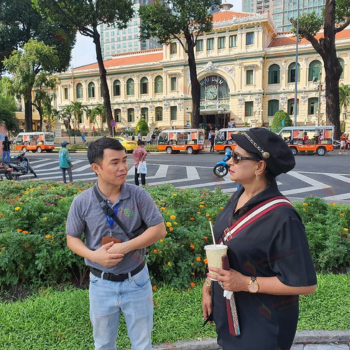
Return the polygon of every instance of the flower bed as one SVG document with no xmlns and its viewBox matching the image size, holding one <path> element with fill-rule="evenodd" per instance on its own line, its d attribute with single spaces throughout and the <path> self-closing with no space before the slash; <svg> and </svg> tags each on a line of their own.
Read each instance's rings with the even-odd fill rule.
<svg viewBox="0 0 350 350">
<path fill-rule="evenodd" d="M 69 185 L 58 184 L 54 182 L 40 181 L 14 182 L 6 181 L 0 183 L 0 286 L 20 285 L 24 283 L 49 285 L 74 278 L 82 281 L 87 273 L 83 259 L 74 254 L 66 247 L 65 222 L 70 205 L 75 195 L 92 186 L 93 182 L 80 182 Z M 203 246 L 212 242 L 210 234 L 209 219 L 214 222 L 229 198 L 228 194 L 222 193 L 219 188 L 215 191 L 190 189 L 182 190 L 169 185 L 146 187 L 162 214 L 167 228 L 167 236 L 149 248 L 147 257 L 152 279 L 153 288 L 156 289 L 158 284 L 164 282 L 178 288 L 194 287 L 199 277 L 205 276 L 206 262 Z M 296 203 L 295 206 L 303 219 L 307 230 L 311 253 L 318 271 L 330 271 L 345 272 L 350 265 L 350 243 L 348 229 L 350 225 L 350 211 L 348 205 L 328 205 L 320 199 L 309 197 L 302 203 Z"/>
</svg>

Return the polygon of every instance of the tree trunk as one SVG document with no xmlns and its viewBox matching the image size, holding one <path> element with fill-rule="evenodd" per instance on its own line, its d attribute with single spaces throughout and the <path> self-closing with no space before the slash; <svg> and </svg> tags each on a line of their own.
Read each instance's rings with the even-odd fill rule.
<svg viewBox="0 0 350 350">
<path fill-rule="evenodd" d="M 26 96 L 25 97 L 25 128 L 26 132 L 31 132 L 33 131 L 32 118 L 32 99 L 31 88 L 30 90 L 28 89 L 29 90 Z"/>
<path fill-rule="evenodd" d="M 190 71 L 191 91 L 192 101 L 192 105 L 191 128 L 199 128 L 200 104 L 200 86 L 197 77 L 196 63 L 195 59 L 194 46 L 195 45 L 190 34 L 185 35 L 188 51 L 188 63 Z"/>
<path fill-rule="evenodd" d="M 341 134 L 340 125 L 339 87 L 339 80 L 342 72 L 342 68 L 337 57 L 335 43 L 335 0 L 327 0 L 324 15 L 324 39 L 320 40 L 320 44 L 326 54 L 322 55 L 326 76 L 326 118 L 327 124 L 331 124 L 334 125 L 335 131 L 335 138 L 339 139 Z"/>
<path fill-rule="evenodd" d="M 100 36 L 97 30 L 97 27 L 94 26 L 93 29 L 94 34 L 93 36 L 93 40 L 95 44 L 97 61 L 98 61 L 99 71 L 101 83 L 102 94 L 103 96 L 105 112 L 109 135 L 112 136 L 112 129 L 111 122 L 113 119 L 112 111 L 111 106 L 109 90 L 106 77 L 106 71 L 104 65 L 102 56 L 100 40 Z"/>
</svg>

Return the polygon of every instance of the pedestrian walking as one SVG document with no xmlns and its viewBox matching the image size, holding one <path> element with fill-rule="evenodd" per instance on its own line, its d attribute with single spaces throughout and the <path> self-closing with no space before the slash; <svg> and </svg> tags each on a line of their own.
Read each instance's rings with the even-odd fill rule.
<svg viewBox="0 0 350 350">
<path fill-rule="evenodd" d="M 73 165 L 71 161 L 71 157 L 67 148 L 68 142 L 64 140 L 61 144 L 61 148 L 59 151 L 59 165 L 61 169 L 62 173 L 62 174 L 63 183 L 66 183 L 66 172 L 67 170 L 69 176 L 69 180 L 72 184 L 73 181 L 72 170 Z"/>
<path fill-rule="evenodd" d="M 133 152 L 133 156 L 135 164 L 135 178 L 134 178 L 136 187 L 137 186 L 139 186 L 139 175 L 141 175 L 141 184 L 144 186 L 146 183 L 146 174 L 145 172 L 139 173 L 139 166 L 140 162 L 145 162 L 145 160 L 147 156 L 147 152 L 144 148 L 144 142 L 142 141 L 138 141 L 138 146 Z"/>
<path fill-rule="evenodd" d="M 115 350 L 121 312 L 123 312 L 132 349 L 143 350 L 152 350 L 151 335 L 153 324 L 153 306 L 152 287 L 145 257 L 145 249 L 167 235 L 163 219 L 153 200 L 145 189 L 126 183 L 128 170 L 127 157 L 124 147 L 115 139 L 109 138 L 101 138 L 89 144 L 87 155 L 93 171 L 98 179 L 95 186 L 81 193 L 74 198 L 68 214 L 66 229 L 67 237 L 67 247 L 78 255 L 85 258 L 85 264 L 90 268 L 90 284 L 89 289 L 90 315 L 93 331 L 95 350 L 100 350 L 104 349 Z M 80 239 L 84 233 L 84 242 Z"/>
<path fill-rule="evenodd" d="M 215 244 L 227 245 L 228 250 L 225 268 L 221 269 L 209 266 L 209 275 L 203 286 L 203 317 L 215 321 L 218 343 L 224 350 L 257 350 L 290 349 L 297 329 L 299 309 L 299 295 L 315 293 L 317 280 L 309 249 L 304 226 L 299 215 L 288 200 L 278 190 L 276 177 L 293 169 L 295 165 L 295 159 L 289 147 L 281 137 L 263 128 L 252 128 L 244 134 L 236 134 L 232 137 L 236 143 L 236 147 L 227 163 L 230 167 L 230 179 L 245 187 L 235 192 L 217 218 L 214 226 Z"/>
<path fill-rule="evenodd" d="M 215 138 L 215 134 L 213 131 L 209 134 L 211 135 L 210 140 L 210 152 L 214 152 L 214 146 Z"/>
<path fill-rule="evenodd" d="M 11 143 L 13 142 L 9 141 L 9 140 L 7 136 L 5 136 L 4 141 L 2 143 L 3 147 L 2 162 L 3 163 L 8 162 L 6 163 L 10 163 L 10 151 Z"/>
<path fill-rule="evenodd" d="M 142 137 L 141 132 L 138 132 L 137 138 L 138 136 L 138 141 L 142 141 Z"/>
<path fill-rule="evenodd" d="M 340 137 L 340 145 L 339 154 L 347 154 L 346 149 L 346 143 L 348 136 L 347 138 L 347 133 L 343 133 Z M 342 151 L 343 148 L 343 153 Z"/>
<path fill-rule="evenodd" d="M 156 143 L 156 136 L 154 132 L 153 131 L 151 138 L 152 139 L 151 143 L 154 144 Z"/>
</svg>

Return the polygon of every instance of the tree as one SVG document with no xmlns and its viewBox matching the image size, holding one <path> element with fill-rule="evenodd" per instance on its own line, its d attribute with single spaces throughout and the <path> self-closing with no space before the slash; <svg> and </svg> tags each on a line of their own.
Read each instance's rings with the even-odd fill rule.
<svg viewBox="0 0 350 350">
<path fill-rule="evenodd" d="M 7 58 L 11 55 L 12 51 L 21 48 L 32 38 L 36 40 L 41 41 L 50 46 L 55 45 L 59 56 L 59 62 L 54 71 L 60 72 L 67 69 L 70 61 L 71 51 L 74 45 L 75 41 L 76 32 L 71 25 L 63 24 L 62 23 L 54 24 L 48 20 L 44 19 L 32 6 L 32 0 L 0 0 L 0 60 Z M 0 74 L 3 69 L 0 61 Z"/>
<path fill-rule="evenodd" d="M 337 57 L 335 43 L 335 35 L 345 29 L 350 23 L 350 13 L 349 0 L 326 0 L 323 16 L 317 16 L 314 12 L 307 14 L 302 14 L 299 18 L 299 36 L 308 40 L 312 45 L 315 50 L 321 57 L 324 63 L 324 67 L 326 75 L 326 117 L 327 123 L 334 124 L 336 137 L 339 137 L 341 132 L 340 127 L 339 89 L 339 80 L 343 70 Z M 315 37 L 320 30 L 323 24 L 323 35 L 318 41 Z M 297 27 L 297 21 L 291 18 L 291 22 L 295 30 Z"/>
<path fill-rule="evenodd" d="M 36 108 L 39 114 L 40 118 L 40 129 L 42 132 L 43 120 L 43 116 L 46 110 L 50 109 L 51 103 L 55 95 L 53 92 L 59 82 L 58 78 L 49 74 L 45 72 L 40 72 L 36 78 L 33 88 L 34 88 L 34 99 L 32 103 Z M 51 118 L 49 118 L 49 131 L 51 131 Z"/>
<path fill-rule="evenodd" d="M 81 34 L 92 38 L 96 49 L 96 56 L 98 64 L 100 76 L 102 93 L 104 102 L 105 113 L 108 125 L 109 134 L 112 136 L 112 128 L 110 123 L 113 119 L 109 90 L 106 78 L 106 72 L 103 61 L 100 40 L 100 35 L 98 31 L 98 26 L 104 24 L 111 25 L 115 25 L 120 29 L 126 28 L 128 21 L 132 18 L 133 14 L 132 1 L 130 0 L 37 0 L 33 0 L 35 7 L 55 24 L 64 23 L 67 25 L 73 25 Z"/>
<path fill-rule="evenodd" d="M 350 87 L 346 85 L 342 84 L 339 87 L 339 102 L 340 108 L 343 108 L 343 112 L 347 112 L 347 109 L 350 104 Z"/>
<path fill-rule="evenodd" d="M 147 122 L 144 118 L 140 118 L 136 126 L 135 131 L 137 133 L 141 132 L 141 135 L 146 134 L 149 132 L 149 128 Z"/>
<path fill-rule="evenodd" d="M 281 110 L 280 110 L 275 113 L 271 126 L 271 128 L 278 132 L 284 127 L 291 126 L 292 126 L 292 121 L 289 115 L 285 111 Z"/>
<path fill-rule="evenodd" d="M 82 119 L 85 110 L 86 112 L 87 108 L 87 107 L 80 102 L 73 102 L 72 100 L 71 104 L 66 107 L 66 113 L 70 115 L 69 120 L 69 127 L 72 118 L 71 117 L 73 114 L 73 129 L 76 130 L 76 124 L 77 122 L 80 123 Z"/>
<path fill-rule="evenodd" d="M 101 104 L 98 105 L 92 109 L 88 109 L 87 111 L 90 123 L 94 123 L 98 124 L 97 120 L 97 116 L 101 116 L 101 121 L 100 130 L 102 133 L 103 129 L 103 122 L 107 121 L 106 120 L 105 115 L 105 110 L 103 105 Z"/>
<path fill-rule="evenodd" d="M 0 97 L 0 124 L 4 123 L 8 131 L 13 131 L 17 132 L 19 130 L 18 121 L 15 113 L 17 110 L 14 100 L 9 97 L 1 96 Z"/>
<path fill-rule="evenodd" d="M 4 60 L 4 65 L 7 70 L 13 74 L 13 91 L 19 98 L 23 97 L 25 104 L 25 117 L 26 131 L 32 131 L 32 110 L 33 100 L 32 91 L 34 86 L 40 86 L 41 75 L 39 73 L 45 72 L 47 74 L 54 72 L 56 67 L 59 65 L 59 59 L 56 48 L 48 46 L 41 42 L 30 39 L 28 43 L 25 44 L 23 50 L 14 51 L 10 57 Z"/>
<path fill-rule="evenodd" d="M 195 55 L 194 49 L 197 43 L 198 36 L 202 33 L 211 31 L 213 18 L 210 12 L 210 7 L 221 5 L 221 0 L 155 0 L 154 4 L 141 6 L 139 12 L 141 20 L 140 33 L 141 31 L 140 39 L 145 40 L 153 37 L 158 38 L 160 44 L 170 44 L 176 39 L 188 56 L 188 62 L 190 73 L 192 104 L 191 126 L 195 128 L 199 126 L 200 90 L 200 86 L 197 77 L 197 73 Z"/>
</svg>

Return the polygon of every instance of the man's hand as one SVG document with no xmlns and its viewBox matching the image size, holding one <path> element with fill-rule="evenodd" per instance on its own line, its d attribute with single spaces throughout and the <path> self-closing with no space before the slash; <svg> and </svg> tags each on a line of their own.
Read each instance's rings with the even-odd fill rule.
<svg viewBox="0 0 350 350">
<path fill-rule="evenodd" d="M 107 251 L 108 253 L 113 254 L 119 254 L 123 255 L 127 253 L 126 246 L 124 243 L 114 243 Z"/>
<path fill-rule="evenodd" d="M 123 259 L 124 255 L 125 254 L 107 252 L 114 244 L 114 242 L 111 242 L 104 245 L 103 245 L 93 253 L 93 261 L 103 266 L 110 267 L 117 265 Z"/>
</svg>

